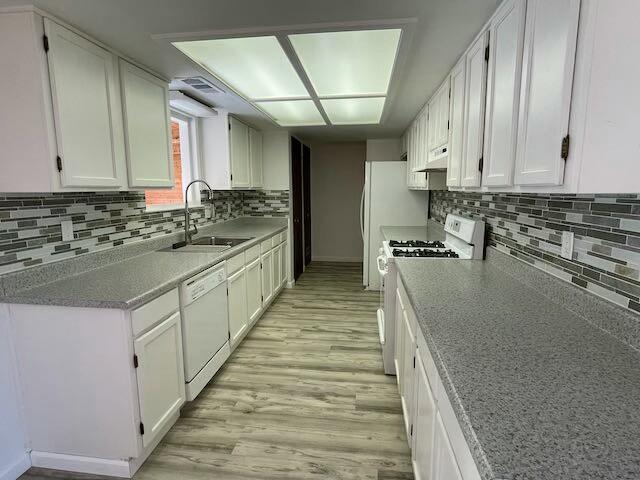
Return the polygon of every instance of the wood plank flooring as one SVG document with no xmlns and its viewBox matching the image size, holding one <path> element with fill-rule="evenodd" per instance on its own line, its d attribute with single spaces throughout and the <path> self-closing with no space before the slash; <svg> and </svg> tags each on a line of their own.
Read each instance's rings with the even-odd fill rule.
<svg viewBox="0 0 640 480">
<path fill-rule="evenodd" d="M 400 401 L 394 377 L 384 376 L 375 313 L 379 299 L 378 294 L 363 291 L 361 285 L 361 264 L 312 263 L 292 289 L 284 290 L 259 321 L 215 378 L 197 399 L 184 407 L 181 417 L 135 476 L 136 480 L 203 479 L 237 480 L 244 479 L 296 479 L 399 480 L 412 479 L 410 456 L 403 427 Z M 78 480 L 99 480 L 107 478 L 32 469 L 20 479 L 31 480 L 58 478 Z"/>
</svg>

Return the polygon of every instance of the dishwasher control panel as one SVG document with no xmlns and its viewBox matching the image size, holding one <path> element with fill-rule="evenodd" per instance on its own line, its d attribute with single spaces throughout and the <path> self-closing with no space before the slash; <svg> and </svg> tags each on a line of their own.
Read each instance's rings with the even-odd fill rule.
<svg viewBox="0 0 640 480">
<path fill-rule="evenodd" d="M 226 282 L 226 270 L 225 270 L 224 261 L 220 266 L 220 264 L 198 275 L 194 278 L 184 282 L 181 287 L 181 296 L 184 304 L 188 304 L 196 300 L 220 285 Z"/>
</svg>

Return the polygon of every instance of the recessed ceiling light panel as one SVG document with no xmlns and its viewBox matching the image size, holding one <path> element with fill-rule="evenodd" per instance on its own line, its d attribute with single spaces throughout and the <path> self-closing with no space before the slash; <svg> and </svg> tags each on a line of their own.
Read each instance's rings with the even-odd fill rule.
<svg viewBox="0 0 640 480">
<path fill-rule="evenodd" d="M 290 40 L 315 90 L 319 97 L 361 95 L 386 95 L 389 85 L 401 35 L 401 29 L 385 29 L 381 30 L 369 30 L 313 33 L 289 35 Z"/>
<path fill-rule="evenodd" d="M 275 119 L 278 124 L 283 127 L 302 126 L 313 126 L 326 124 L 323 118 L 315 104 L 312 100 L 288 100 L 286 101 L 278 101 L 256 102 L 257 105 Z"/>
<path fill-rule="evenodd" d="M 324 99 L 320 100 L 323 107 L 329 119 L 333 125 L 352 125 L 379 124 L 384 107 L 385 97 L 374 97 L 372 98 Z"/>
<path fill-rule="evenodd" d="M 309 98 L 309 94 L 276 38 L 272 36 L 236 38 L 178 42 L 172 43 L 181 51 L 248 99 L 303 98 Z"/>
</svg>

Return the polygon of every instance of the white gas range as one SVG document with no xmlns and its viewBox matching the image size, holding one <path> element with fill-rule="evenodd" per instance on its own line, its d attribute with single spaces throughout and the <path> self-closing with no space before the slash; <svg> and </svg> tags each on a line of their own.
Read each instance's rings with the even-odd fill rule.
<svg viewBox="0 0 640 480">
<path fill-rule="evenodd" d="M 397 274 L 394 258 L 413 258 L 423 260 L 431 259 L 441 261 L 448 259 L 469 260 L 482 260 L 484 253 L 484 247 L 485 225 L 483 221 L 471 219 L 457 215 L 449 214 L 446 219 L 444 228 L 445 234 L 444 242 L 437 240 L 394 240 L 384 241 L 377 260 L 378 271 L 381 277 L 381 304 L 377 313 L 380 341 L 382 348 L 384 369 L 386 374 L 395 375 L 394 355 L 395 335 L 395 294 L 397 286 Z M 428 268 L 427 262 L 424 268 Z"/>
</svg>

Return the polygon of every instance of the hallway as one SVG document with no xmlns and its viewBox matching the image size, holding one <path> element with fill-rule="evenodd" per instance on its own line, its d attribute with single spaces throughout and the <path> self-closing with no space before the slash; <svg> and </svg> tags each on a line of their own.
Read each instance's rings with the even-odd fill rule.
<svg viewBox="0 0 640 480">
<path fill-rule="evenodd" d="M 410 456 L 403 427 L 402 414 L 395 378 L 383 375 L 375 314 L 379 294 L 361 291 L 361 264 L 312 263 L 293 288 L 284 291 L 259 321 L 212 382 L 195 401 L 185 406 L 180 419 L 135 476 L 139 480 L 200 479 L 312 479 L 395 480 L 412 478 Z M 31 480 L 51 477 L 33 469 L 22 479 Z M 56 476 L 52 478 L 99 478 L 82 476 Z"/>
</svg>

